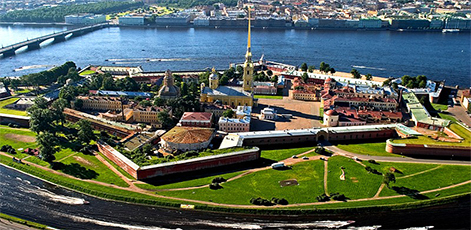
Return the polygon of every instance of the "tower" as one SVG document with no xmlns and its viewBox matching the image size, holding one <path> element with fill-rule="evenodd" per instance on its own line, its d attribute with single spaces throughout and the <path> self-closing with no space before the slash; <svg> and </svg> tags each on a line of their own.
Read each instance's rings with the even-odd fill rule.
<svg viewBox="0 0 471 230">
<path fill-rule="evenodd" d="M 216 72 L 215 68 L 213 67 L 211 75 L 209 77 L 209 86 L 211 89 L 215 89 L 218 88 L 219 81 L 219 77 L 217 73 Z"/>
<path fill-rule="evenodd" d="M 248 91 L 252 92 L 253 90 L 253 76 L 254 66 L 252 61 L 251 46 L 251 25 L 250 8 L 248 8 L 248 34 L 247 51 L 245 57 L 245 61 L 243 67 L 244 71 L 243 76 L 243 87 L 244 91 Z"/>
</svg>

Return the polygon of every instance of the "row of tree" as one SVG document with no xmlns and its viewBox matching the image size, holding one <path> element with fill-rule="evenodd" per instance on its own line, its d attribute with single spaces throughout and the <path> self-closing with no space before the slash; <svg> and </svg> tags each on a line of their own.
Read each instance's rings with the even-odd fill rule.
<svg viewBox="0 0 471 230">
<path fill-rule="evenodd" d="M 113 1 L 101 1 L 103 2 L 84 4 L 65 5 L 54 7 L 43 7 L 38 9 L 30 10 L 21 10 L 11 11 L 7 13 L 0 16 L 0 21 L 15 22 L 63 22 L 66 15 L 83 13 L 106 14 L 116 12 L 120 12 L 139 7 L 143 6 L 143 3 L 140 1 L 132 1 L 127 2 Z"/>
</svg>

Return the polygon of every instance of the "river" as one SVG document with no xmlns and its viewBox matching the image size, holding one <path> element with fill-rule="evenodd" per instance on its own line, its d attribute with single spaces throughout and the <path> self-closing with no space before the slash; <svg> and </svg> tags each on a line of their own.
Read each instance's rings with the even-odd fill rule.
<svg viewBox="0 0 471 230">
<path fill-rule="evenodd" d="M 471 226 L 470 218 L 470 200 L 444 205 L 414 210 L 383 213 L 371 213 L 346 216 L 332 215 L 298 216 L 264 216 L 233 214 L 216 213 L 188 210 L 182 210 L 130 204 L 99 199 L 64 189 L 6 167 L 0 164 L 0 212 L 62 229 L 130 229 L 134 230 L 149 229 L 159 230 L 164 229 L 323 229 L 330 224 L 343 228 L 361 229 L 361 227 L 382 225 L 381 229 L 394 229 L 414 227 L 433 226 L 437 229 L 468 228 Z M 91 203 L 87 205 L 83 204 L 85 200 Z M 351 224 L 347 220 L 352 220 L 356 222 Z"/>
<path fill-rule="evenodd" d="M 469 33 L 409 32 L 375 31 L 331 31 L 252 29 L 252 51 L 255 60 L 264 55 L 265 59 L 295 65 L 305 62 L 318 68 L 320 62 L 325 61 L 338 71 L 349 72 L 354 67 L 364 74 L 370 73 L 377 76 L 392 77 L 424 75 L 434 80 L 446 80 L 448 85 L 470 86 L 471 66 L 471 38 Z M 135 66 L 140 65 L 147 71 L 180 70 L 199 70 L 213 66 L 219 69 L 227 68 L 229 63 L 243 62 L 247 44 L 247 32 L 243 29 L 171 28 L 124 28 L 113 27 L 100 30 L 56 44 L 43 43 L 41 49 L 25 52 L 20 50 L 15 57 L 0 59 L 0 76 L 16 76 L 42 70 L 54 65 L 59 65 L 66 61 L 74 61 L 82 68 L 88 64 L 103 65 Z M 0 26 L 0 44 L 4 46 L 30 38 L 63 30 L 67 27 Z"/>
</svg>

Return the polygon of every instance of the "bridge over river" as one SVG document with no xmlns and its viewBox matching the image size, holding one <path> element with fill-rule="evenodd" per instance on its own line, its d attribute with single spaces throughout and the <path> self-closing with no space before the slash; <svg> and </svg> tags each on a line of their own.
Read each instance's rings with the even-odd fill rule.
<svg viewBox="0 0 471 230">
<path fill-rule="evenodd" d="M 76 36 L 80 36 L 87 33 L 109 26 L 109 23 L 103 23 L 101 24 L 97 24 L 68 30 L 39 37 L 25 41 L 14 44 L 9 46 L 3 47 L 0 50 L 0 54 L 6 57 L 15 55 L 15 51 L 23 47 L 27 46 L 28 50 L 40 49 L 40 44 L 45 41 L 50 39 L 54 39 L 54 42 L 58 42 L 65 41 L 67 35 Z"/>
</svg>

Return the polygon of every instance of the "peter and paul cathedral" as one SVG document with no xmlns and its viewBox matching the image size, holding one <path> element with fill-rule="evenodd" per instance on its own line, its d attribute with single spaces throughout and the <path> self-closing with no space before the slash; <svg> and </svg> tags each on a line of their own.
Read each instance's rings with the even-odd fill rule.
<svg viewBox="0 0 471 230">
<path fill-rule="evenodd" d="M 250 11 L 249 9 L 248 26 L 248 36 L 247 51 L 245 57 L 245 61 L 243 65 L 243 82 L 242 87 L 230 86 L 219 86 L 219 78 L 214 68 L 213 69 L 211 74 L 209 77 L 209 88 L 203 82 L 201 85 L 201 94 L 200 98 L 201 102 L 214 103 L 212 102 L 219 101 L 225 105 L 229 105 L 233 107 L 242 106 L 257 106 L 256 99 L 254 101 L 253 94 L 253 78 L 254 66 L 252 61 L 251 44 L 251 28 Z"/>
</svg>

